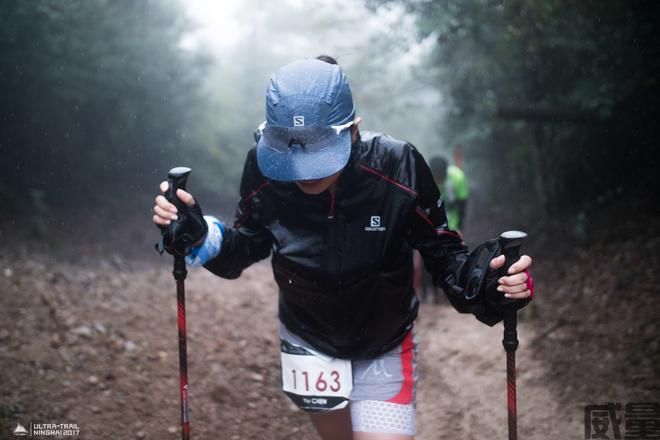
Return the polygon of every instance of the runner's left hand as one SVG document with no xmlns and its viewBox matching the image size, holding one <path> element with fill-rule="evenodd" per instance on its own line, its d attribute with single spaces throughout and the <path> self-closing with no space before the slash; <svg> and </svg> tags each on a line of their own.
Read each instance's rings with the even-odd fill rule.
<svg viewBox="0 0 660 440">
<path fill-rule="evenodd" d="M 528 271 L 532 264 L 532 259 L 527 255 L 522 255 L 519 260 L 514 263 L 508 270 L 508 275 L 499 278 L 497 290 L 502 293 L 506 298 L 515 299 L 522 299 L 531 298 L 532 294 L 528 281 L 529 275 Z M 497 270 L 504 266 L 505 262 L 505 256 L 501 255 L 491 260 L 490 267 L 493 270 Z"/>
</svg>

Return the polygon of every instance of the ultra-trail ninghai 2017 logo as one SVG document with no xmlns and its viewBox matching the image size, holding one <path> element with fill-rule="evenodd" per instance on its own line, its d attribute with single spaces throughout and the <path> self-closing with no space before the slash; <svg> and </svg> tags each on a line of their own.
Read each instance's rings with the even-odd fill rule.
<svg viewBox="0 0 660 440">
<path fill-rule="evenodd" d="M 12 432 L 15 437 L 27 437 L 31 438 L 40 437 L 58 437 L 69 436 L 73 437 L 78 436 L 80 432 L 79 425 L 75 423 L 30 423 L 27 428 L 19 422 Z"/>
</svg>

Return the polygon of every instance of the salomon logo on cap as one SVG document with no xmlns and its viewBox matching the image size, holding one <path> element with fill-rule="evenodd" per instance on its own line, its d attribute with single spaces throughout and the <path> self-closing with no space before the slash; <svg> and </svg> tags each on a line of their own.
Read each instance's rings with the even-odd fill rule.
<svg viewBox="0 0 660 440">
<path fill-rule="evenodd" d="M 268 178 L 281 181 L 290 181 L 320 179 L 336 173 L 345 167 L 349 159 L 351 148 L 351 135 L 350 126 L 355 117 L 355 109 L 349 84 L 345 74 L 338 66 L 314 59 L 294 62 L 283 67 L 273 74 L 266 95 L 266 124 L 257 146 L 257 162 L 262 173 Z"/>
</svg>

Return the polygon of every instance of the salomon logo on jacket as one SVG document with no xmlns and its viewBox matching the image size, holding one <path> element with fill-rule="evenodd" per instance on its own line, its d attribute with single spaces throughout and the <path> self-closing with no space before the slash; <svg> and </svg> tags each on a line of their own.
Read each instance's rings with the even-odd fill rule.
<svg viewBox="0 0 660 440">
<path fill-rule="evenodd" d="M 379 216 L 371 216 L 370 221 L 370 226 L 365 227 L 365 231 L 372 232 L 376 231 L 381 232 L 385 231 L 387 227 L 381 226 L 381 217 Z"/>
</svg>

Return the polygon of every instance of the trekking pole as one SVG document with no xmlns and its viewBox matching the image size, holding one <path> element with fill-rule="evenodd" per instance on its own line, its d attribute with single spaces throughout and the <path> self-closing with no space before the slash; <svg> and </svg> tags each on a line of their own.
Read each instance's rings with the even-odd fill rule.
<svg viewBox="0 0 660 440">
<path fill-rule="evenodd" d="M 187 355 L 186 332 L 185 303 L 185 290 L 184 281 L 187 275 L 185 259 L 185 255 L 175 251 L 174 256 L 173 275 L 177 285 L 178 336 L 180 380 L 181 414 L 182 440 L 189 440 L 190 435 L 188 396 Z M 170 170 L 168 174 L 168 189 L 166 195 L 167 200 L 175 206 L 180 213 L 184 208 L 183 202 L 177 197 L 176 193 L 177 189 L 184 189 L 191 169 L 184 167 L 177 167 Z M 174 228 L 172 223 L 168 226 L 171 239 L 174 241 Z"/>
<path fill-rule="evenodd" d="M 508 436 L 509 440 L 517 440 L 516 376 L 516 371 L 515 352 L 518 347 L 519 343 L 517 336 L 517 310 L 514 308 L 506 308 L 504 311 L 504 330 L 502 343 L 506 352 L 507 360 L 507 391 L 508 413 Z M 518 260 L 520 255 L 520 248 L 524 239 L 528 235 L 520 231 L 508 231 L 501 234 L 499 239 L 501 244 L 502 252 L 505 257 L 505 264 L 502 271 L 505 275 L 512 264 Z"/>
</svg>

